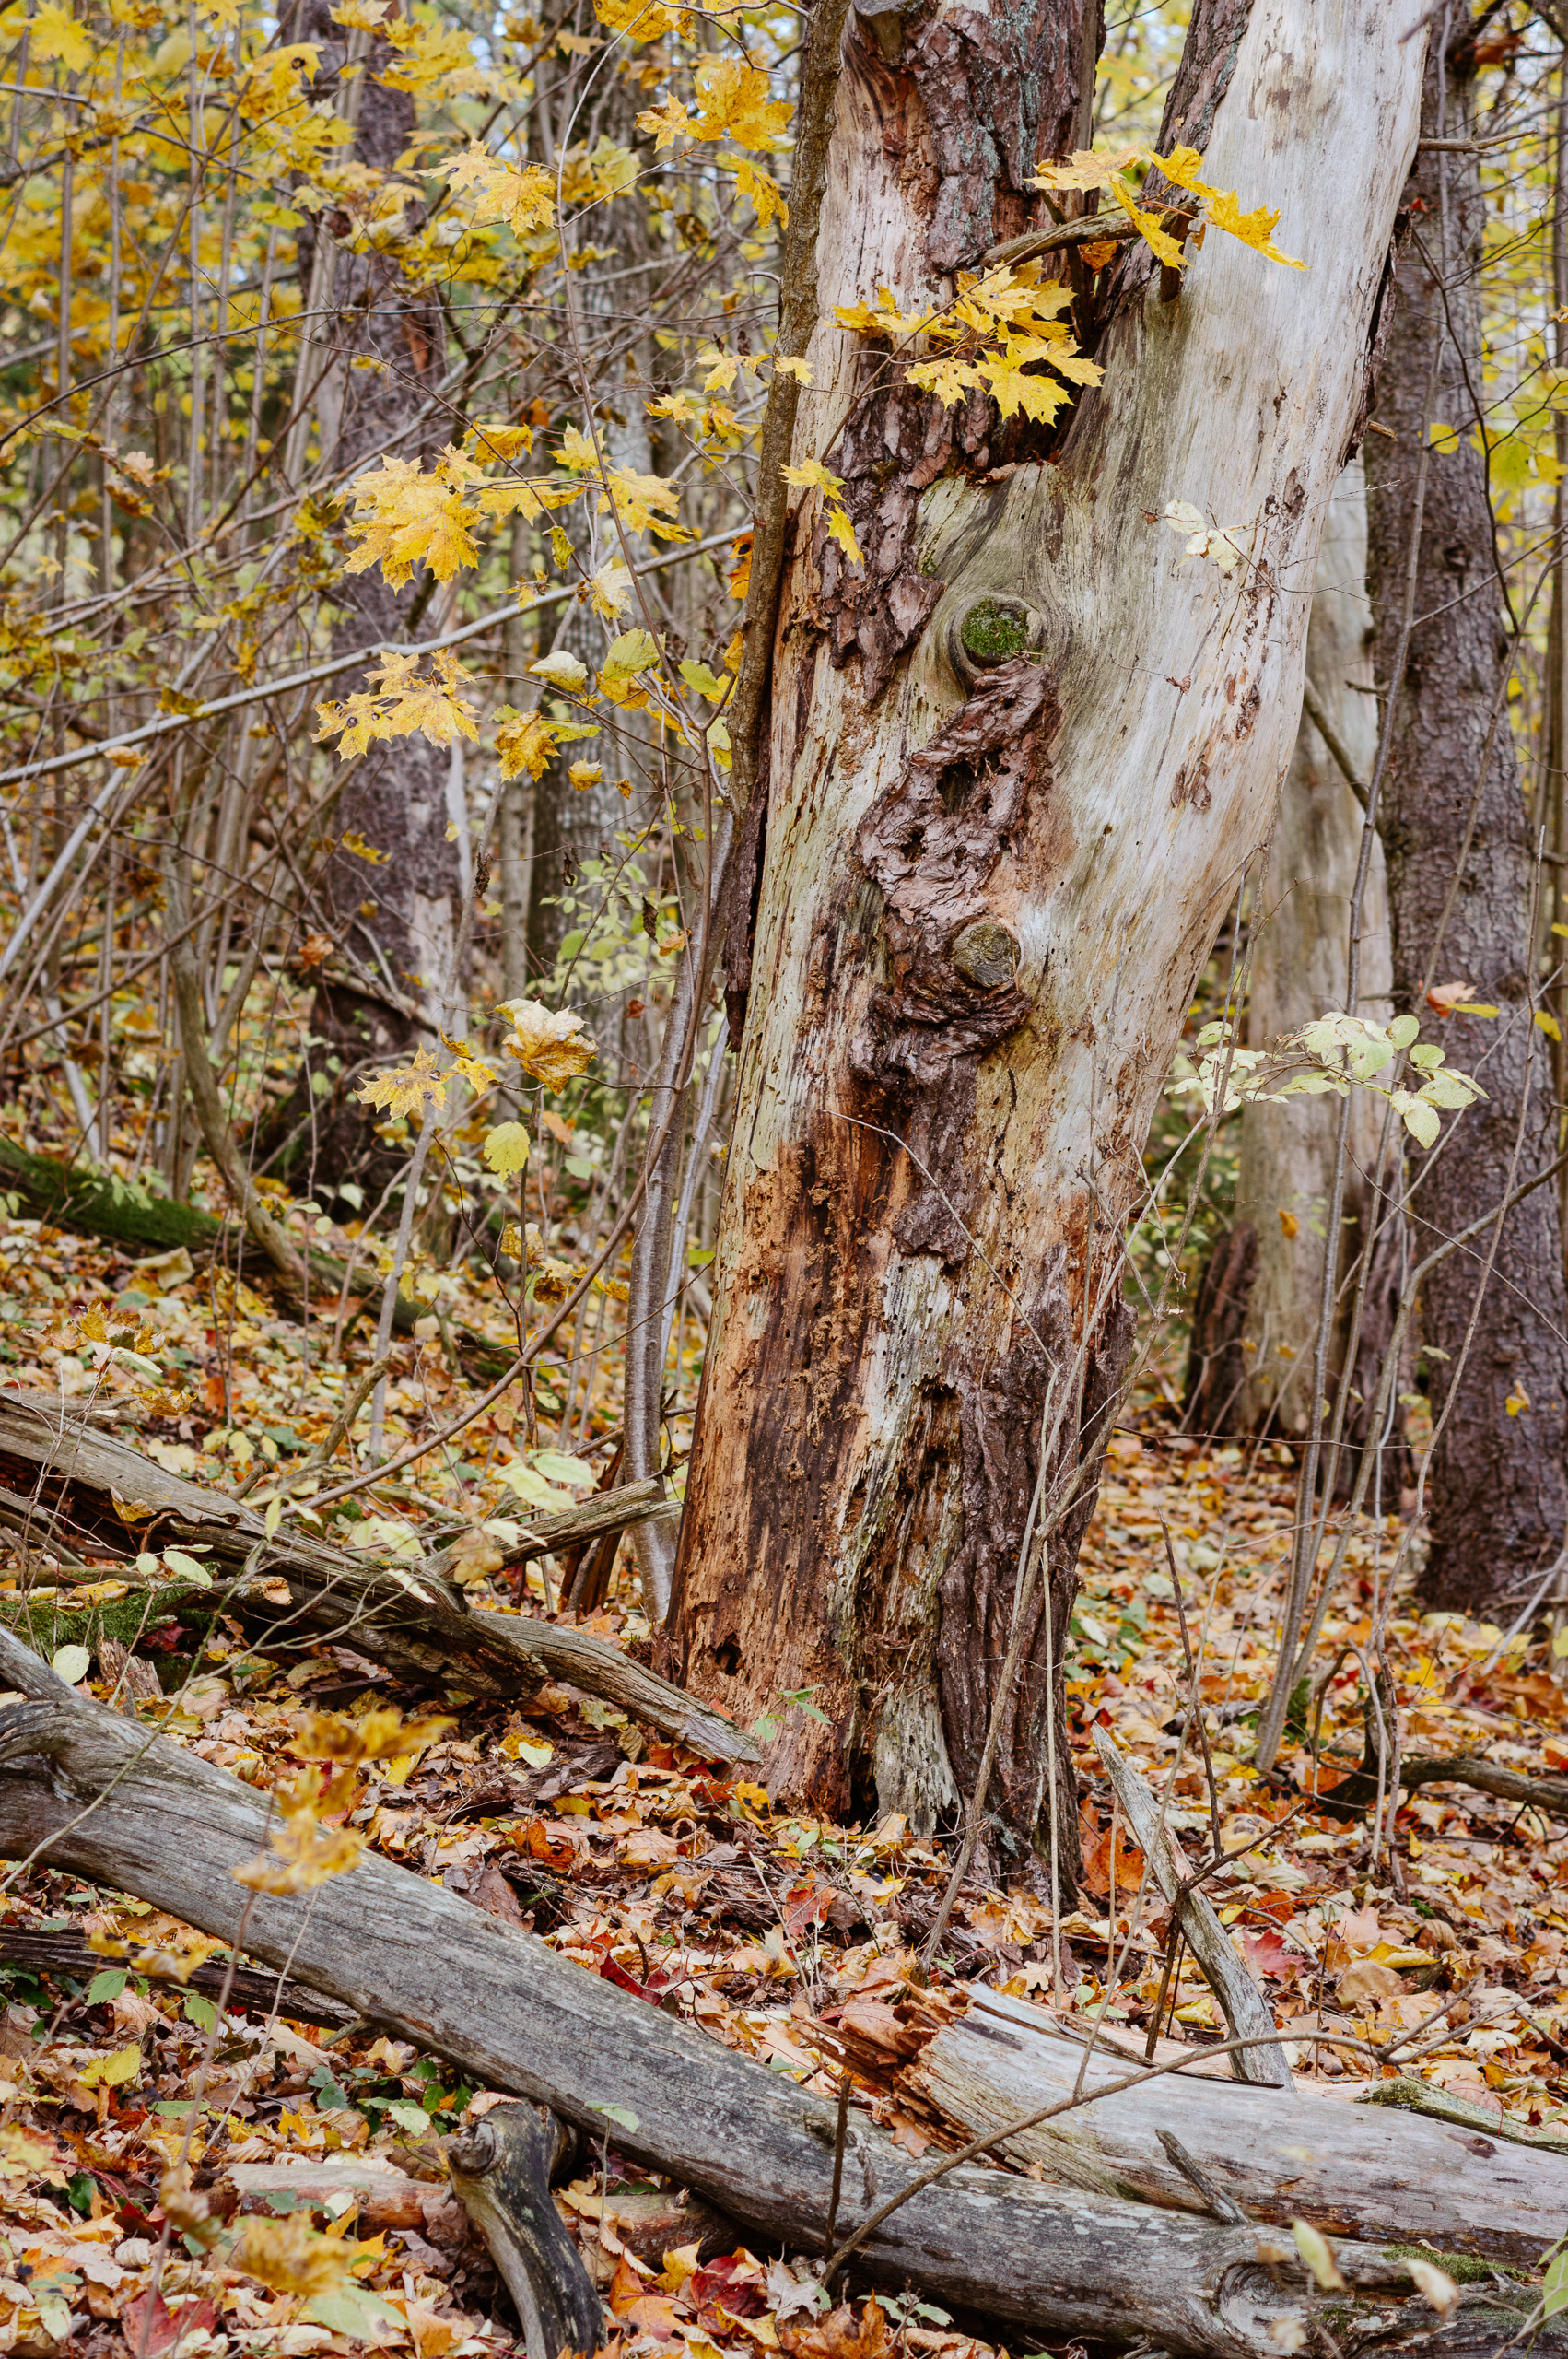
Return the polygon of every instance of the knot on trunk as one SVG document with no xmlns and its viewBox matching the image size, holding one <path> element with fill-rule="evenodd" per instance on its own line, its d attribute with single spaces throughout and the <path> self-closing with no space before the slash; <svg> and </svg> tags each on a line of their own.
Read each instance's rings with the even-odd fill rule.
<svg viewBox="0 0 1568 2359">
<path fill-rule="evenodd" d="M 875 995 L 857 1062 L 865 1076 L 886 1082 L 900 1074 L 925 1085 L 943 1077 L 956 1057 L 984 1052 L 1023 1024 L 1033 1003 L 1016 980 L 1020 954 L 1014 927 L 1016 890 L 1008 873 L 1012 839 L 1026 827 L 1032 792 L 1048 783 L 1046 750 L 1058 710 L 1043 667 L 1022 655 L 1004 656 L 982 671 L 968 702 L 927 746 L 910 757 L 896 785 L 868 814 L 856 839 L 859 860 L 883 895 L 888 980 Z M 980 614 L 973 636 L 997 651 L 1028 625 L 1030 611 L 1012 600 L 986 599 L 965 612 L 960 633 Z"/>
</svg>

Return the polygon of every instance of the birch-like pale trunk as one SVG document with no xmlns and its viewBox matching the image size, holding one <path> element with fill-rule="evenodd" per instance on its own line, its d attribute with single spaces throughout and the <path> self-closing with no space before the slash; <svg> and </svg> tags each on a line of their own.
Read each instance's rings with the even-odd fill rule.
<svg viewBox="0 0 1568 2359">
<path fill-rule="evenodd" d="M 1031 223 L 1036 163 L 1075 145 L 1082 22 L 1076 0 L 949 1 L 927 18 L 851 19 L 818 251 L 822 309 L 793 446 L 842 474 L 866 560 L 855 575 L 825 546 L 815 499 L 797 514 L 776 640 L 765 853 L 708 1361 L 667 1647 L 685 1679 L 749 1719 L 778 1709 L 768 1785 L 828 1811 L 901 1810 L 920 1828 L 950 1816 L 973 1784 L 1011 1622 L 1045 1404 L 1068 1405 L 1059 1454 L 1085 1469 L 1006 1711 L 991 1801 L 1003 1849 L 1035 1843 L 1047 1780 L 1048 1609 L 1059 1692 L 1076 1551 L 1129 1340 L 1117 1260 L 1151 1116 L 1216 924 L 1266 839 L 1299 707 L 1309 598 L 1330 494 L 1355 437 L 1395 205 L 1417 136 L 1422 47 L 1418 0 L 1199 0 L 1163 133 L 1206 151 L 1208 178 L 1282 211 L 1281 241 L 1311 268 L 1284 269 L 1211 229 L 1171 301 L 1145 255 L 1113 264 L 1094 356 L 1106 371 L 1053 453 L 982 406 L 944 414 L 888 378 L 884 351 L 834 325 L 832 310 L 891 288 L 904 310 L 948 299 L 955 272 Z M 1163 520 L 1167 501 L 1190 501 L 1247 550 L 1234 578 L 1194 560 Z M 985 664 L 998 640 L 996 599 L 1018 602 L 1012 660 Z M 820 1719 L 779 1701 L 805 1690 Z"/>
<path fill-rule="evenodd" d="M 1189 1429 L 1304 1436 L 1311 1422 L 1313 1352 L 1322 1301 L 1323 1262 L 1340 1126 L 1340 1101 L 1328 1097 L 1250 1102 L 1243 1107 L 1234 1226 L 1218 1244 L 1199 1294 L 1187 1400 Z M 1265 1049 L 1347 1001 L 1351 907 L 1363 827 L 1363 806 L 1308 712 L 1302 711 L 1251 927 L 1247 1032 L 1249 1046 Z M 1379 725 L 1371 652 L 1373 617 L 1366 592 L 1366 508 L 1363 472 L 1358 456 L 1335 486 L 1320 552 L 1307 639 L 1306 675 L 1316 701 L 1364 793 L 1375 763 Z M 1346 1215 L 1340 1240 L 1340 1268 L 1348 1274 L 1364 1244 L 1380 1154 L 1397 1174 L 1402 1132 L 1386 1140 L 1385 1101 L 1365 1091 L 1351 1099 Z M 1391 957 L 1382 845 L 1375 841 L 1362 909 L 1359 1015 L 1385 1023 L 1390 1015 Z M 1392 1320 L 1384 1297 L 1398 1250 L 1398 1224 L 1383 1231 L 1373 1298 L 1363 1307 L 1361 1359 L 1374 1363 Z M 1332 1367 L 1340 1365 L 1349 1303 L 1343 1288 Z"/>
</svg>

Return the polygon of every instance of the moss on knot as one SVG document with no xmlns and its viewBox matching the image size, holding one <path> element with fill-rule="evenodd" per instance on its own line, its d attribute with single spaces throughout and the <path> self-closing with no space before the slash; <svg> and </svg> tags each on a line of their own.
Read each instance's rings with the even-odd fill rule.
<svg viewBox="0 0 1568 2359">
<path fill-rule="evenodd" d="M 977 602 L 965 612 L 961 628 L 962 645 L 972 661 L 980 665 L 998 665 L 1025 652 L 1030 645 L 1031 625 L 1027 609 L 1014 600 L 989 596 Z"/>
</svg>

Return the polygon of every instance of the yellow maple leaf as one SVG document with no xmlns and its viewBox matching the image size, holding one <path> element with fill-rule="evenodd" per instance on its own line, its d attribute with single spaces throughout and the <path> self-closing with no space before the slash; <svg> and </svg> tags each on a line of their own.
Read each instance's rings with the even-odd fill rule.
<svg viewBox="0 0 1568 2359">
<path fill-rule="evenodd" d="M 852 563 L 860 565 L 862 560 L 851 521 L 845 508 L 831 503 L 826 510 L 827 529 L 834 540 L 842 547 Z"/>
<path fill-rule="evenodd" d="M 829 500 L 840 499 L 844 483 L 819 460 L 812 459 L 796 465 L 786 465 L 782 471 L 785 482 L 795 487 L 820 489 Z"/>
<path fill-rule="evenodd" d="M 604 775 L 603 765 L 579 761 L 570 765 L 568 774 L 569 782 L 575 791 L 585 792 L 601 782 Z"/>
<path fill-rule="evenodd" d="M 246 2219 L 231 2258 L 234 2266 L 276 2293 L 317 2299 L 341 2294 L 351 2284 L 355 2248 L 338 2238 L 319 2233 L 312 2227 L 307 2212 L 296 2212 L 280 2218 L 252 2217 Z"/>
<path fill-rule="evenodd" d="M 640 44 L 661 37 L 677 27 L 681 21 L 679 13 L 663 5 L 663 0 L 594 0 L 594 12 L 600 22 L 635 44 Z"/>
<path fill-rule="evenodd" d="M 740 147 L 766 151 L 783 146 L 791 112 L 788 102 L 772 100 L 767 74 L 737 59 L 718 58 L 698 66 L 694 80 L 699 112 L 692 128 L 693 135 L 708 140 L 728 136 Z"/>
<path fill-rule="evenodd" d="M 543 776 L 556 754 L 562 733 L 535 710 L 523 714 L 505 707 L 498 717 L 496 740 L 503 779 L 516 778 L 525 770 L 535 781 Z"/>
<path fill-rule="evenodd" d="M 396 1707 L 376 1706 L 356 1721 L 336 1714 L 304 1713 L 295 1723 L 290 1739 L 291 1748 L 314 1761 L 328 1761 L 353 1767 L 376 1759 L 418 1755 L 452 1731 L 458 1723 L 448 1716 L 429 1716 L 407 1721 Z"/>
<path fill-rule="evenodd" d="M 1135 146 L 1112 153 L 1079 149 L 1065 162 L 1052 163 L 1042 160 L 1031 185 L 1052 191 L 1105 189 L 1113 185 L 1115 177 L 1139 158 L 1140 150 Z"/>
<path fill-rule="evenodd" d="M 462 154 L 441 168 L 455 190 L 473 195 L 475 224 L 501 223 L 519 236 L 551 227 L 554 219 L 555 184 L 552 174 L 541 165 L 529 165 L 521 170 L 489 151 L 475 139 Z"/>
<path fill-rule="evenodd" d="M 351 528 L 362 537 L 345 569 L 354 574 L 379 564 L 390 587 L 406 584 L 414 564 L 425 564 L 439 581 L 449 581 L 459 569 L 477 565 L 479 553 L 469 533 L 478 511 L 465 498 L 466 486 L 479 472 L 464 455 L 450 447 L 427 475 L 420 462 L 383 455 L 379 469 L 361 475 L 352 488 L 356 511 Z"/>
<path fill-rule="evenodd" d="M 1204 200 L 1208 222 L 1279 264 L 1304 270 L 1309 265 L 1285 253 L 1272 243 L 1272 232 L 1281 217 L 1279 212 L 1262 205 L 1246 214 L 1241 213 L 1236 193 L 1221 191 L 1201 178 L 1201 158 L 1197 149 L 1178 145 L 1166 158 L 1151 152 L 1148 158 L 1176 185 Z"/>
<path fill-rule="evenodd" d="M 688 113 L 685 102 L 671 95 L 661 109 L 645 110 L 637 117 L 637 127 L 654 137 L 656 154 L 672 146 L 678 137 L 695 135 L 695 121 Z"/>
<path fill-rule="evenodd" d="M 613 508 L 626 531 L 649 530 L 666 541 L 685 541 L 692 536 L 677 521 L 679 496 L 677 486 L 658 477 L 621 466 L 613 466 L 604 478 L 599 503 L 600 513 Z"/>
<path fill-rule="evenodd" d="M 769 174 L 740 156 L 720 156 L 719 162 L 734 170 L 738 192 L 752 203 L 756 214 L 758 228 L 765 231 L 775 219 L 783 228 L 788 228 L 789 207 L 781 189 Z"/>
<path fill-rule="evenodd" d="M 431 676 L 421 679 L 415 673 L 416 657 L 405 651 L 386 650 L 381 666 L 369 675 L 373 686 L 337 703 L 324 702 L 317 708 L 322 726 L 314 735 L 318 744 L 337 735 L 339 757 L 348 759 L 363 753 L 370 743 L 420 734 L 435 744 L 450 744 L 460 736 L 476 740 L 478 732 L 474 708 L 462 693 L 474 681 L 451 651 L 438 651 L 433 658 Z"/>
<path fill-rule="evenodd" d="M 1035 422 L 1049 424 L 1068 396 L 1048 378 L 1025 373 L 1028 361 L 1009 354 L 978 363 L 977 374 L 986 381 L 1003 418 L 1012 417 L 1019 408 Z"/>
<path fill-rule="evenodd" d="M 545 1086 L 557 1089 L 588 1066 L 596 1052 L 594 1041 L 585 1034 L 582 1017 L 572 1010 L 553 1011 L 527 998 L 501 1003 L 499 1012 L 509 1018 L 513 1030 L 501 1044 L 501 1052 L 516 1060 L 526 1073 Z"/>
<path fill-rule="evenodd" d="M 71 72 L 84 71 L 91 62 L 93 50 L 86 29 L 55 0 L 45 0 L 36 8 L 27 28 L 30 54 L 37 60 L 57 59 Z"/>
<path fill-rule="evenodd" d="M 1181 268 L 1184 262 L 1182 246 L 1162 227 L 1155 214 L 1140 209 L 1126 181 L 1117 176 L 1111 183 L 1127 214 L 1144 241 L 1161 262 L 1174 268 Z"/>
<path fill-rule="evenodd" d="M 391 1119 L 412 1114 L 422 1120 L 427 1108 L 442 1112 L 451 1074 L 439 1069 L 429 1050 L 421 1046 L 411 1064 L 388 1068 L 363 1082 L 356 1095 L 364 1102 L 381 1109 Z"/>
</svg>

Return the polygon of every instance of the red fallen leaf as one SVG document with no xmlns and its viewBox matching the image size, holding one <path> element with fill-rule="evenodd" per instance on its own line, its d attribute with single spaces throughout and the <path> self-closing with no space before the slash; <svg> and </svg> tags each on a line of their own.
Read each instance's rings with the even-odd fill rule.
<svg viewBox="0 0 1568 2359">
<path fill-rule="evenodd" d="M 687 2298 L 704 2311 L 718 2301 L 733 2318 L 755 2318 L 763 2315 L 769 2306 L 763 2292 L 743 2272 L 745 2266 L 731 2256 L 723 2257 L 694 2272 L 685 2290 Z"/>
<path fill-rule="evenodd" d="M 1277 1931 L 1270 1929 L 1258 1933 L 1244 1933 L 1242 1947 L 1247 1962 L 1257 1972 L 1274 1978 L 1310 1970 L 1313 1962 L 1297 1950 L 1287 1945 Z"/>
<path fill-rule="evenodd" d="M 1295 1914 L 1296 1905 L 1294 1896 L 1288 1893 L 1279 1892 L 1260 1895 L 1247 1904 L 1249 1913 L 1260 1913 L 1281 1924 L 1287 1922 Z"/>
<path fill-rule="evenodd" d="M 601 1961 L 599 1971 L 602 1978 L 611 1981 L 614 1986 L 654 2004 L 659 2004 L 660 1992 L 649 1986 L 643 1985 L 616 1963 L 612 1957 L 604 1956 Z"/>
<path fill-rule="evenodd" d="M 148 2291 L 124 2306 L 119 2323 L 130 2351 L 146 2353 L 146 2359 L 158 2359 L 158 2354 L 172 2352 L 180 2341 L 193 2331 L 216 2332 L 217 2317 L 211 2302 L 204 2298 L 177 2311 L 170 2310 L 159 2294 Z"/>
<path fill-rule="evenodd" d="M 563 1873 L 573 1866 L 576 1855 L 570 1842 L 553 1840 L 541 1820 L 535 1820 L 524 1828 L 514 1830 L 510 1837 L 511 1845 L 553 1871 Z"/>
<path fill-rule="evenodd" d="M 837 1895 L 830 1887 L 801 1885 L 786 1895 L 786 1929 L 791 1942 L 813 1926 L 823 1923 L 829 1914 Z"/>
</svg>

